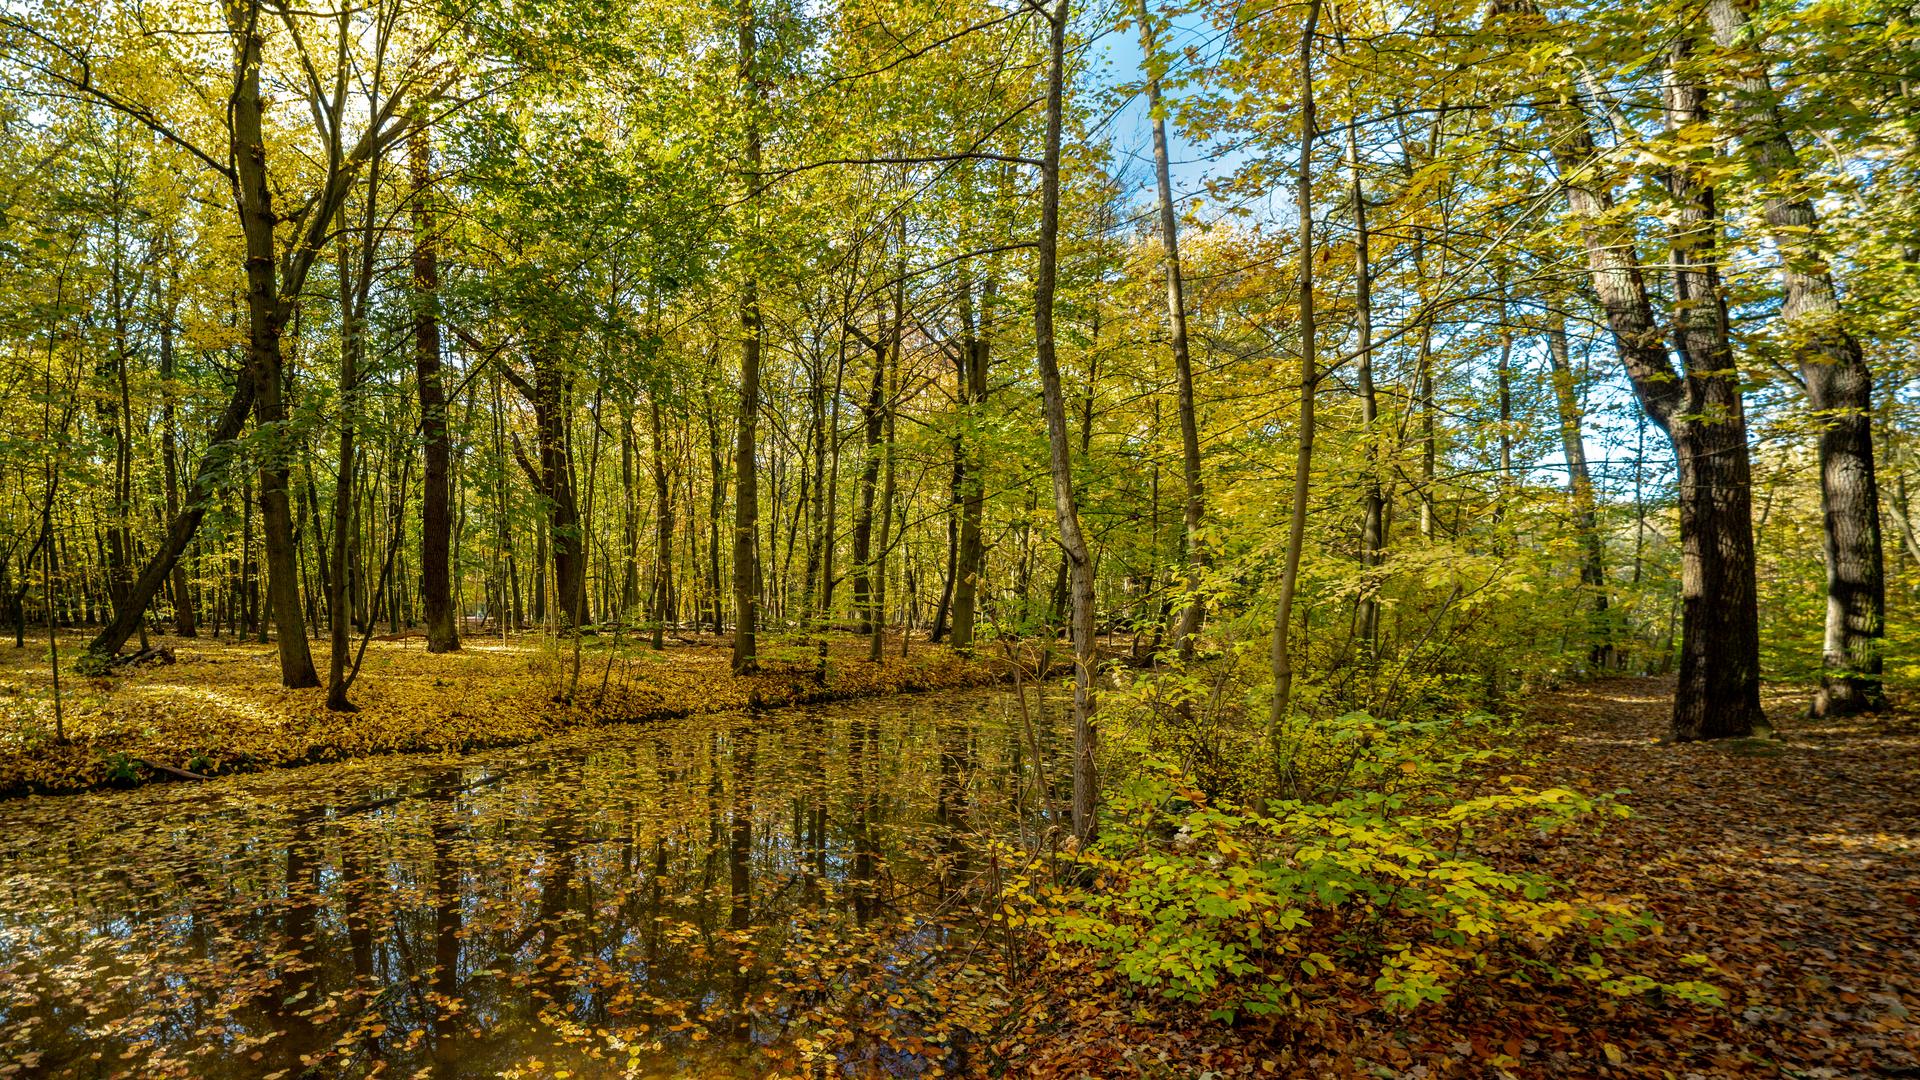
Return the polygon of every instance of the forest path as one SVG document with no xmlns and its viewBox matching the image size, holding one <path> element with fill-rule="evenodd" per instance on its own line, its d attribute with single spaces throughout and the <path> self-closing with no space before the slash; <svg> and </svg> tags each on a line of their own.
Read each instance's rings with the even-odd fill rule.
<svg viewBox="0 0 1920 1080">
<path fill-rule="evenodd" d="M 1728 1014 L 1691 1019 L 1680 1011 L 1624 1004 L 1617 1016 L 1592 1018 L 1621 1053 L 1618 1071 L 1802 1076 L 1920 1076 L 1920 861 L 1920 721 L 1910 711 L 1841 721 L 1804 718 L 1804 693 L 1768 701 L 1780 737 L 1664 746 L 1673 682 L 1622 677 L 1541 695 L 1529 711 L 1550 729 L 1540 745 L 1542 778 L 1590 792 L 1630 789 L 1619 797 L 1634 814 L 1598 836 L 1563 839 L 1544 856 L 1559 874 L 1584 887 L 1639 895 L 1667 927 L 1660 949 L 1675 960 L 1675 978 L 1702 978 L 1727 992 Z M 1700 952 L 1717 968 L 1687 976 L 1677 958 Z"/>
</svg>

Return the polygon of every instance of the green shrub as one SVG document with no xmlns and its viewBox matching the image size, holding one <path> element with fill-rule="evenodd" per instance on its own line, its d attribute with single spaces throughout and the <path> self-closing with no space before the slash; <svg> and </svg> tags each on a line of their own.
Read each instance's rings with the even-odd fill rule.
<svg viewBox="0 0 1920 1080">
<path fill-rule="evenodd" d="M 1442 1000 L 1468 979 L 1552 983 L 1582 981 L 1618 995 L 1659 988 L 1687 999 L 1714 1000 L 1717 992 L 1698 983 L 1671 985 L 1617 974 L 1605 959 L 1658 927 L 1650 917 L 1612 900 L 1576 894 L 1546 874 L 1504 869 L 1484 853 L 1496 844 L 1625 815 L 1609 797 L 1590 798 L 1562 788 L 1535 789 L 1511 777 L 1485 776 L 1497 752 L 1468 745 L 1451 731 L 1472 723 L 1383 724 L 1352 713 L 1300 740 L 1294 751 L 1312 758 L 1315 776 L 1343 775 L 1338 796 L 1271 801 L 1265 810 L 1214 801 L 1166 765 L 1149 768 L 1114 799 L 1101 841 L 1081 858 L 1095 873 L 1092 885 L 1030 896 L 1026 916 L 1059 946 L 1081 948 L 1138 987 L 1209 1008 L 1222 1018 L 1287 1010 L 1363 977 L 1382 1005 L 1404 1009 Z"/>
</svg>

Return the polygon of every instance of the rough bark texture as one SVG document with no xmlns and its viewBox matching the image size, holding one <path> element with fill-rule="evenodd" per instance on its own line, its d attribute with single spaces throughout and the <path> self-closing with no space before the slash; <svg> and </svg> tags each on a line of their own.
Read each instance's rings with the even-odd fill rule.
<svg viewBox="0 0 1920 1080">
<path fill-rule="evenodd" d="M 319 682 L 308 645 L 300 603 L 289 496 L 289 449 L 283 427 L 287 420 L 283 392 L 282 334 L 287 310 L 276 274 L 274 230 L 277 222 L 268 181 L 259 80 L 261 38 L 247 11 L 238 11 L 235 18 L 245 21 L 235 62 L 239 74 L 231 104 L 235 186 L 246 251 L 248 327 L 247 363 L 253 385 L 261 457 L 258 494 L 268 575 L 267 594 L 276 630 L 282 683 L 290 688 L 318 686 Z M 308 212 L 329 212 L 332 206 L 322 206 Z"/>
<path fill-rule="evenodd" d="M 1763 221 L 1780 254 L 1784 302 L 1781 314 L 1819 431 L 1818 444 L 1827 575 L 1822 687 L 1812 703 L 1815 715 L 1848 715 L 1885 708 L 1881 651 L 1885 631 L 1883 554 L 1871 420 L 1873 379 L 1858 342 L 1847 330 L 1831 272 L 1819 248 L 1820 230 L 1811 195 L 1798 183 L 1804 173 L 1767 75 L 1768 59 L 1753 46 L 1745 0 L 1709 0 L 1708 19 L 1732 88 L 1726 104 L 1762 198 Z"/>
<path fill-rule="evenodd" d="M 423 446 L 420 600 L 426 626 L 427 650 L 436 653 L 458 650 L 459 638 L 450 574 L 452 522 L 447 405 L 441 370 L 441 337 L 438 313 L 438 267 L 434 217 L 431 199 L 431 148 L 426 128 L 417 128 L 409 144 L 412 201 L 414 318 L 414 357 Z"/>
<path fill-rule="evenodd" d="M 1630 226 L 1615 216 L 1611 182 L 1593 141 L 1590 120 L 1579 100 L 1568 92 L 1540 109 L 1571 213 L 1580 224 L 1592 282 L 1612 332 L 1620 360 L 1645 411 L 1671 438 L 1678 462 L 1682 550 L 1682 651 L 1672 733 L 1680 740 L 1746 735 L 1765 722 L 1759 699 L 1758 630 L 1751 519 L 1749 454 L 1738 377 L 1725 346 L 1725 311 L 1716 286 L 1700 268 L 1684 272 L 1690 294 L 1679 301 L 1684 366 L 1676 373 L 1654 318 Z M 1716 231 L 1708 190 L 1687 196 L 1693 223 L 1682 222 L 1674 258 L 1710 270 Z M 1518 32 L 1546 26 L 1532 0 L 1511 0 L 1495 9 Z"/>
</svg>

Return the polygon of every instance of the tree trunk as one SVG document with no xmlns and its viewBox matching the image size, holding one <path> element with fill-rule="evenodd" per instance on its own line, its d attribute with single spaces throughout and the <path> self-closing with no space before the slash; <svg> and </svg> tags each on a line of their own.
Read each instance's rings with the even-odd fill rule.
<svg viewBox="0 0 1920 1080">
<path fill-rule="evenodd" d="M 230 18 L 242 24 L 236 67 L 238 76 L 230 107 L 236 192 L 246 250 L 248 329 L 247 363 L 253 385 L 260 447 L 259 502 L 268 575 L 267 594 L 276 629 L 282 684 L 291 688 L 319 686 L 306 635 L 301 612 L 288 490 L 290 445 L 283 394 L 282 331 L 287 310 L 276 276 L 275 224 L 267 173 L 260 90 L 261 35 L 259 27 L 246 12 L 237 9 Z M 309 212 L 326 213 L 332 207 L 317 207 Z"/>
<path fill-rule="evenodd" d="M 1819 223 L 1810 192 L 1799 185 L 1807 173 L 1789 136 L 1767 75 L 1769 58 L 1759 54 L 1744 0 L 1709 0 L 1708 17 L 1714 40 L 1724 50 L 1747 50 L 1722 59 L 1734 65 L 1726 110 L 1736 119 L 1741 145 L 1761 194 L 1765 230 L 1780 251 L 1784 303 L 1781 312 L 1812 410 L 1821 425 L 1818 443 L 1827 576 L 1822 685 L 1813 702 L 1814 715 L 1851 715 L 1887 707 L 1881 676 L 1885 617 L 1883 557 L 1872 430 L 1872 376 L 1858 342 L 1848 331 L 1830 270 L 1820 251 Z"/>
<path fill-rule="evenodd" d="M 160 328 L 160 370 L 162 401 L 161 430 L 165 508 L 169 525 L 179 516 L 177 427 L 174 384 L 175 362 L 173 334 L 175 312 L 173 295 L 170 282 L 167 307 Z M 197 628 L 185 564 L 179 557 L 171 559 L 171 572 L 176 635 L 188 638 L 197 636 Z M 135 595 L 136 586 L 130 585 L 128 591 L 130 601 Z"/>
<path fill-rule="evenodd" d="M 958 490 L 959 518 L 954 572 L 950 646 L 963 655 L 971 654 L 974 640 L 980 578 L 983 560 L 984 462 L 980 438 L 963 436 L 959 446 L 966 459 Z M 971 417 L 987 399 L 991 343 L 988 334 L 995 286 L 990 277 L 981 288 L 977 326 L 971 303 L 972 281 L 962 281 L 961 310 L 965 330 L 957 372 L 962 409 Z"/>
<path fill-rule="evenodd" d="M 1300 340 L 1300 403 L 1298 440 L 1287 546 L 1281 574 L 1271 649 L 1275 683 L 1268 720 L 1276 731 L 1288 713 L 1295 665 L 1290 644 L 1291 620 L 1302 554 L 1315 429 L 1314 403 L 1317 385 L 1315 308 L 1313 291 L 1312 150 L 1316 129 L 1312 75 L 1312 50 L 1322 0 L 1309 0 L 1299 51 L 1299 72 L 1301 87 L 1301 142 L 1296 178 L 1298 229 L 1298 313 Z"/>
<path fill-rule="evenodd" d="M 1166 269 L 1166 290 L 1171 346 L 1175 367 L 1185 493 L 1180 552 L 1185 575 L 1183 603 L 1173 619 L 1172 642 L 1183 658 L 1191 658 L 1206 608 L 1198 591 L 1209 557 L 1197 539 L 1204 520 L 1205 502 L 1192 370 L 1184 302 L 1184 279 L 1178 244 L 1178 222 L 1170 177 L 1170 162 L 1157 62 L 1155 25 L 1146 0 L 1140 0 L 1141 46 L 1147 70 L 1146 91 L 1151 119 L 1162 248 Z"/>
<path fill-rule="evenodd" d="M 413 244 L 412 259 L 414 358 L 424 452 L 421 507 L 420 598 L 426 626 L 427 651 L 435 654 L 459 649 L 457 614 L 451 593 L 450 563 L 452 538 L 451 494 L 449 468 L 450 448 L 446 400 L 441 371 L 441 336 L 438 315 L 438 266 L 432 192 L 430 135 L 427 127 L 417 125 L 409 141 Z"/>
<path fill-rule="evenodd" d="M 672 578 L 672 551 L 675 520 L 672 502 L 672 477 L 667 468 L 663 416 L 657 392 L 649 394 L 652 469 L 656 500 L 656 562 L 653 590 L 651 647 L 656 650 L 664 649 L 664 628 L 669 619 L 669 606 Z"/>
<path fill-rule="evenodd" d="M 1605 568 L 1605 542 L 1599 528 L 1597 507 L 1582 435 L 1582 416 L 1570 362 L 1564 313 L 1554 310 L 1548 330 L 1548 345 L 1563 451 L 1567 461 L 1575 524 L 1582 550 L 1581 583 L 1590 595 L 1589 638 L 1589 667 L 1596 672 L 1611 668 L 1614 647 Z"/>
<path fill-rule="evenodd" d="M 860 634 L 870 634 L 872 629 L 874 581 L 873 546 L 876 507 L 884 431 L 886 399 L 886 332 L 883 326 L 876 340 L 871 342 L 873 372 L 866 401 L 861 407 L 864 435 L 862 468 L 857 481 L 858 505 L 850 536 L 854 564 L 851 583 L 854 611 Z"/>
<path fill-rule="evenodd" d="M 332 517 L 333 562 L 330 569 L 328 602 L 330 659 L 326 708 L 338 711 L 358 711 L 348 700 L 349 623 L 346 599 L 347 567 L 354 514 L 355 446 L 359 389 L 358 364 L 364 341 L 364 306 L 371 275 L 372 237 L 369 233 L 362 269 L 366 271 L 356 288 L 343 221 L 339 266 L 340 288 L 340 314 L 342 334 L 338 380 L 340 403 L 337 468 Z M 369 197 L 375 189 L 369 184 Z"/>
<path fill-rule="evenodd" d="M 1718 224 L 1711 221 L 1711 191 L 1688 180 L 1686 234 L 1676 238 L 1676 262 L 1683 258 L 1689 266 L 1676 278 L 1699 290 L 1680 301 L 1684 369 L 1676 373 L 1654 319 L 1630 226 L 1617 220 L 1611 185 L 1593 142 L 1590 119 L 1569 89 L 1541 110 L 1548 126 L 1546 136 L 1586 249 L 1592 282 L 1612 331 L 1621 362 L 1646 413 L 1672 439 L 1678 463 L 1683 557 L 1682 658 L 1673 716 L 1673 736 L 1680 740 L 1746 735 L 1765 722 L 1759 702 L 1758 631 L 1750 500 L 1750 464 L 1738 379 L 1725 348 L 1725 311 L 1716 286 L 1709 279 Z M 1511 0 L 1495 10 L 1522 31 L 1547 26 L 1532 0 Z"/>
<path fill-rule="evenodd" d="M 1376 389 L 1373 376 L 1370 236 L 1357 145 L 1357 122 L 1348 126 L 1348 148 L 1355 233 L 1355 267 L 1356 379 L 1361 408 L 1364 445 L 1367 463 L 1359 562 L 1370 571 L 1384 563 L 1385 529 L 1385 503 Z M 1361 643 L 1367 665 L 1371 666 L 1378 653 L 1379 621 L 1378 580 L 1371 576 L 1363 584 L 1356 611 L 1355 635 Z"/>
<path fill-rule="evenodd" d="M 759 669 L 756 646 L 758 569 L 757 562 L 758 497 L 755 452 L 761 381 L 762 326 L 756 271 L 749 266 L 741 297 L 742 354 L 734 465 L 736 479 L 732 585 L 736 619 L 730 666 L 735 674 L 749 674 Z M 755 59 L 757 23 L 752 0 L 743 0 L 739 30 L 739 74 L 747 89 L 746 157 L 750 176 L 748 206 L 757 214 L 761 183 L 761 141 L 756 114 L 761 102 Z"/>
<path fill-rule="evenodd" d="M 894 445 L 901 347 L 904 317 L 904 253 L 900 261 L 901 272 L 895 286 L 894 315 L 888 348 L 887 366 L 889 372 L 883 406 L 885 410 L 883 479 L 878 509 L 880 524 L 872 578 L 872 599 L 868 618 L 870 633 L 868 661 L 880 663 L 883 655 L 886 614 L 887 563 L 892 536 L 892 509 L 896 493 L 896 463 Z M 900 227 L 904 233 L 905 222 L 903 217 Z M 903 627 L 903 647 L 907 632 Z"/>
<path fill-rule="evenodd" d="M 723 591 L 721 567 L 721 549 L 722 515 L 725 498 L 726 480 L 717 415 L 710 390 L 703 389 L 707 439 L 709 480 L 708 523 L 708 580 L 709 620 L 712 633 L 718 636 L 723 630 Z"/>
<path fill-rule="evenodd" d="M 1041 375 L 1055 508 L 1062 550 L 1069 565 L 1075 671 L 1073 695 L 1074 750 L 1072 820 L 1074 834 L 1083 847 L 1092 841 L 1097 830 L 1096 705 L 1092 687 L 1095 663 L 1095 601 L 1092 559 L 1079 521 L 1072 472 L 1072 448 L 1066 419 L 1064 393 L 1054 337 L 1053 308 L 1057 282 L 1065 37 L 1071 0 L 1059 0 L 1051 12 L 1045 12 L 1050 32 L 1050 57 L 1046 103 L 1046 141 L 1042 165 L 1041 216 L 1033 314 L 1037 360 Z"/>
</svg>

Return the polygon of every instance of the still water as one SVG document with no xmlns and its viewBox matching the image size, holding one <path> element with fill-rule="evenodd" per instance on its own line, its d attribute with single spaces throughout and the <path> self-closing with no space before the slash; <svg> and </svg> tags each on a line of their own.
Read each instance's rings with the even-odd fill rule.
<svg viewBox="0 0 1920 1080">
<path fill-rule="evenodd" d="M 572 1076 L 948 1074 L 975 1066 L 996 999 L 1000 944 L 982 910 L 1009 858 L 991 841 L 1027 832 L 1021 719 L 1009 693 L 977 691 L 599 729 L 528 746 L 451 758 L 388 758 L 112 793 L 0 803 L 0 1076 Z"/>
</svg>

